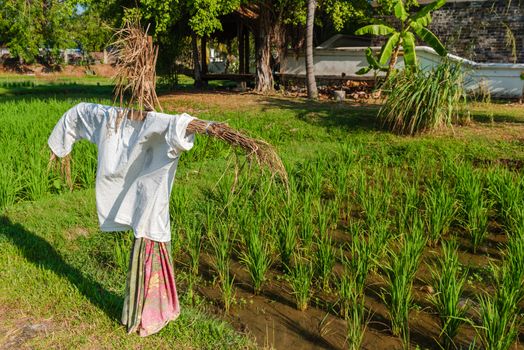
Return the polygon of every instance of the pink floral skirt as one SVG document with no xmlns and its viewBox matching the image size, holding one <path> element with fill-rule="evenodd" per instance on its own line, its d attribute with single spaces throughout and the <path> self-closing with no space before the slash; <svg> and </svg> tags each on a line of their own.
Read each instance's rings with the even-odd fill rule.
<svg viewBox="0 0 524 350">
<path fill-rule="evenodd" d="M 138 332 L 140 336 L 148 336 L 161 330 L 168 322 L 177 318 L 180 313 L 180 309 L 174 277 L 170 242 L 165 243 L 153 241 L 145 238 L 135 238 L 131 254 L 122 317 L 122 323 L 127 326 L 127 333 Z"/>
</svg>

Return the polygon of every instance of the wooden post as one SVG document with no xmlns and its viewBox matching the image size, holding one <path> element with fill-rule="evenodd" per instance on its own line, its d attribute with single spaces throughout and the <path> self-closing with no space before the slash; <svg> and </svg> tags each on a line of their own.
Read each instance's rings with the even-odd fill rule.
<svg viewBox="0 0 524 350">
<path fill-rule="evenodd" d="M 244 53 L 245 55 L 244 48 L 244 30 L 242 22 L 241 21 L 238 25 L 238 36 L 239 58 L 239 74 L 241 74 L 245 73 L 244 60 Z"/>
<path fill-rule="evenodd" d="M 245 59 L 244 66 L 244 73 L 249 73 L 250 69 L 250 48 L 249 41 L 250 35 L 249 30 L 245 30 L 244 33 L 244 51 L 245 49 L 244 58 Z"/>
<path fill-rule="evenodd" d="M 207 37 L 202 35 L 201 40 L 201 74 L 205 76 L 208 72 L 207 59 Z M 205 79 L 203 82 L 205 86 L 207 82 Z"/>
</svg>

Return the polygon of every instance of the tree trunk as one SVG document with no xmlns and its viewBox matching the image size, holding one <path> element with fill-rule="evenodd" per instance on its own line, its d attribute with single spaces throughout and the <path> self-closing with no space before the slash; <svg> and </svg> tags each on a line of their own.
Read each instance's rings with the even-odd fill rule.
<svg viewBox="0 0 524 350">
<path fill-rule="evenodd" d="M 196 33 L 193 32 L 191 36 L 192 52 L 194 71 L 194 78 L 195 82 L 194 83 L 195 87 L 199 88 L 202 87 L 202 80 L 200 67 L 199 54 L 197 41 L 197 37 Z"/>
<path fill-rule="evenodd" d="M 308 0 L 306 27 L 306 71 L 307 89 L 308 99 L 318 99 L 318 92 L 315 78 L 315 74 L 313 56 L 313 38 L 314 20 L 316 5 L 316 0 Z"/>
<path fill-rule="evenodd" d="M 201 39 L 201 64 L 202 86 L 207 86 L 208 84 L 207 80 L 203 80 L 204 76 L 208 74 L 207 55 L 207 40 L 206 36 L 202 36 Z"/>
<path fill-rule="evenodd" d="M 391 73 L 395 68 L 396 63 L 397 63 L 399 51 L 400 51 L 400 44 L 399 42 L 393 51 L 390 60 L 389 66 L 385 79 L 386 80 L 388 79 Z"/>
<path fill-rule="evenodd" d="M 267 8 L 261 10 L 258 21 L 257 40 L 257 53 L 256 82 L 255 91 L 262 93 L 269 93 L 274 91 L 274 83 L 271 68 L 271 33 L 272 27 L 270 10 Z"/>
</svg>

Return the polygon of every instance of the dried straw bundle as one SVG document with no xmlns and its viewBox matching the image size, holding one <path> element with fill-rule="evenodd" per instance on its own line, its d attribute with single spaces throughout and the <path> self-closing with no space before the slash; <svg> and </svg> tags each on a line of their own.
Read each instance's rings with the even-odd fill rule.
<svg viewBox="0 0 524 350">
<path fill-rule="evenodd" d="M 274 175 L 278 175 L 287 184 L 287 173 L 283 164 L 280 158 L 272 146 L 265 141 L 248 137 L 224 123 L 220 123 L 205 121 L 198 119 L 194 119 L 188 126 L 187 131 L 191 133 L 205 134 L 223 141 L 235 147 L 241 148 L 246 154 L 249 161 L 254 160 L 260 166 L 267 167 Z"/>
<path fill-rule="evenodd" d="M 116 102 L 118 98 L 120 106 L 129 108 L 134 105 L 140 110 L 152 111 L 157 108 L 162 111 L 156 92 L 156 63 L 158 55 L 158 46 L 153 45 L 152 38 L 147 35 L 149 24 L 145 31 L 142 28 L 139 21 L 135 21 L 127 20 L 122 28 L 115 33 L 116 39 L 112 45 L 115 47 L 114 55 L 117 57 L 116 72 L 114 79 L 115 86 L 114 93 Z M 123 103 L 128 96 L 127 103 Z"/>
</svg>

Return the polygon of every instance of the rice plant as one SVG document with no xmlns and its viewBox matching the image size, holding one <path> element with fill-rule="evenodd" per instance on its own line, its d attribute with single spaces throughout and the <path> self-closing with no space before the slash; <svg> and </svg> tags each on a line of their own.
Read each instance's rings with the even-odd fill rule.
<svg viewBox="0 0 524 350">
<path fill-rule="evenodd" d="M 347 300 L 351 307 L 348 308 L 345 318 L 346 320 L 346 327 L 347 335 L 346 339 L 348 343 L 348 349 L 352 350 L 356 350 L 360 349 L 364 338 L 365 331 L 367 327 L 365 307 L 365 300 L 363 294 L 358 293 L 358 288 L 355 284 L 356 280 L 349 280 Z"/>
<path fill-rule="evenodd" d="M 185 230 L 188 247 L 189 262 L 190 270 L 190 274 L 193 278 L 198 275 L 200 254 L 202 245 L 202 230 L 199 222 L 197 219 L 193 219 L 193 220 L 190 224 Z"/>
<path fill-rule="evenodd" d="M 389 222 L 390 221 L 385 220 L 374 223 L 371 227 L 368 228 L 368 234 L 369 238 L 370 249 L 375 260 L 380 260 L 384 255 L 387 249 L 388 242 L 389 242 L 392 236 L 392 233 Z"/>
<path fill-rule="evenodd" d="M 447 349 L 451 349 L 455 343 L 453 341 L 458 333 L 460 325 L 464 323 L 467 309 L 465 305 L 461 305 L 460 300 L 463 293 L 465 283 L 467 279 L 467 273 L 460 274 L 460 264 L 458 258 L 458 245 L 456 241 L 442 241 L 442 254 L 432 271 L 432 283 L 435 293 L 428 298 L 437 312 L 440 320 L 442 345 Z"/>
<path fill-rule="evenodd" d="M 292 193 L 287 199 L 287 201 L 279 214 L 279 220 L 278 227 L 274 228 L 277 232 L 278 244 L 280 256 L 283 266 L 287 269 L 291 263 L 291 259 L 297 245 L 297 225 L 295 212 L 298 204 L 297 195 L 296 193 Z"/>
<path fill-rule="evenodd" d="M 231 276 L 230 271 L 231 242 L 229 228 L 226 224 L 221 223 L 216 231 L 212 232 L 209 238 L 210 243 L 213 249 L 214 255 L 214 266 L 219 278 L 219 282 L 222 295 L 222 299 L 224 306 L 225 312 L 229 314 L 230 307 L 234 301 L 235 297 L 234 282 L 234 276 Z"/>
<path fill-rule="evenodd" d="M 10 168 L 8 164 L 2 164 L 0 167 L 0 210 L 10 205 L 15 203 L 18 193 L 21 187 L 20 185 L 19 176 Z"/>
<path fill-rule="evenodd" d="M 481 321 L 480 334 L 481 341 L 486 349 L 493 350 L 508 350 L 515 342 L 519 333 L 519 329 L 518 314 L 505 309 L 500 306 L 497 299 L 487 295 L 479 296 L 479 305 Z"/>
<path fill-rule="evenodd" d="M 115 263 L 118 269 L 123 273 L 127 271 L 130 260 L 130 258 L 132 243 L 131 235 L 128 233 L 116 236 L 115 238 L 115 244 L 113 248 L 114 258 Z"/>
<path fill-rule="evenodd" d="M 313 275 L 313 267 L 311 261 L 305 258 L 301 257 L 296 257 L 294 266 L 292 268 L 289 275 L 292 292 L 295 297 L 296 302 L 296 306 L 298 310 L 303 311 L 307 309 L 312 294 L 311 290 Z"/>
<path fill-rule="evenodd" d="M 505 169 L 498 168 L 488 173 L 489 190 L 494 200 L 498 214 L 498 217 L 506 227 L 510 227 L 513 219 L 516 216 L 515 211 L 520 208 L 524 199 L 524 177 L 517 177 L 512 173 Z"/>
<path fill-rule="evenodd" d="M 482 179 L 479 173 L 475 172 L 471 169 L 466 167 L 460 167 L 458 173 L 458 190 L 461 202 L 462 220 L 462 225 L 469 234 L 471 238 L 471 242 L 475 253 L 480 245 L 483 243 L 488 233 L 488 224 L 490 205 L 489 201 L 484 194 L 484 188 Z"/>
<path fill-rule="evenodd" d="M 387 99 L 379 112 L 379 117 L 393 132 L 411 135 L 443 127 L 451 126 L 452 122 L 461 119 L 463 106 L 465 101 L 465 94 L 463 86 L 463 76 L 461 67 L 446 61 L 430 71 L 418 70 L 403 70 L 390 79 L 385 90 L 389 92 Z"/>
<path fill-rule="evenodd" d="M 266 279 L 266 275 L 271 265 L 271 249 L 269 243 L 260 236 L 260 232 L 252 230 L 248 233 L 246 250 L 241 253 L 241 260 L 246 267 L 253 284 L 254 294 L 258 294 L 260 291 L 262 286 Z"/>
<path fill-rule="evenodd" d="M 397 228 L 398 232 L 405 232 L 409 231 L 411 226 L 412 226 L 413 220 L 419 209 L 420 203 L 420 197 L 419 199 L 418 189 L 415 184 L 405 184 L 403 181 L 401 184 L 401 199 L 399 203 L 396 217 L 397 223 Z"/>
<path fill-rule="evenodd" d="M 456 212 L 456 201 L 449 188 L 446 184 L 436 179 L 428 188 L 424 197 L 424 201 L 426 213 L 426 223 L 428 235 L 428 241 L 431 246 L 437 245 L 443 235 L 448 231 Z"/>
<path fill-rule="evenodd" d="M 411 233 L 403 235 L 403 240 L 397 252 L 392 249 L 388 249 L 388 258 L 383 267 L 386 279 L 387 285 L 382 296 L 387 307 L 391 322 L 392 330 L 393 335 L 401 337 L 405 348 L 409 348 L 409 312 L 413 305 L 412 285 L 416 272 L 418 268 L 426 240 L 420 227 Z"/>
<path fill-rule="evenodd" d="M 316 253 L 315 268 L 319 277 L 322 282 L 322 288 L 325 290 L 329 290 L 330 279 L 332 274 L 333 268 L 335 264 L 335 253 L 334 249 L 332 245 L 332 239 L 328 233 L 324 233 L 318 237 L 316 246 L 317 248 Z"/>
<path fill-rule="evenodd" d="M 301 241 L 302 245 L 305 249 L 309 249 L 313 241 L 314 229 L 313 224 L 312 201 L 310 193 L 306 192 L 304 195 L 302 210 L 302 215 L 300 219 L 300 227 L 299 234 Z"/>
<path fill-rule="evenodd" d="M 340 253 L 342 262 L 344 269 L 344 273 L 339 277 L 338 286 L 339 298 L 341 305 L 341 315 L 347 320 L 350 315 L 351 309 L 356 301 L 358 296 L 363 299 L 364 293 L 365 282 L 372 264 L 372 253 L 370 245 L 366 241 L 363 236 L 357 238 L 352 240 L 349 250 L 351 253 L 351 258 L 346 257 L 341 249 Z"/>
</svg>

